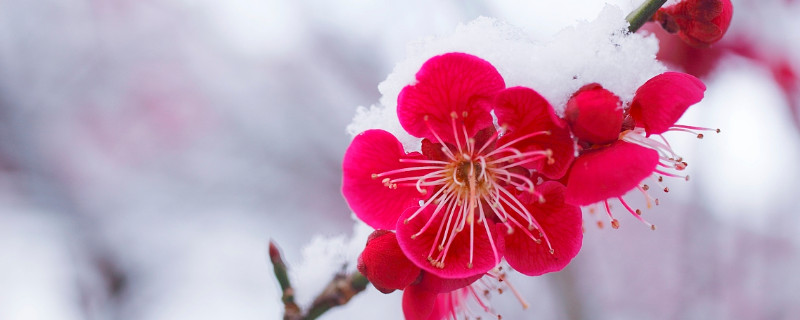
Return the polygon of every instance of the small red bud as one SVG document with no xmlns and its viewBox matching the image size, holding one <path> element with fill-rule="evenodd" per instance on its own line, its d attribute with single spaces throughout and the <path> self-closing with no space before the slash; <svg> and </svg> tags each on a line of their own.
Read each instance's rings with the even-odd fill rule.
<svg viewBox="0 0 800 320">
<path fill-rule="evenodd" d="M 703 48 L 707 47 L 721 39 L 729 27 L 732 18 L 733 8 L 730 0 L 684 0 L 674 5 L 661 9 L 660 8 L 653 18 L 660 23 L 665 30 L 671 33 L 677 33 L 682 40 L 691 46 Z"/>
<path fill-rule="evenodd" d="M 620 99 L 615 95 L 598 84 L 594 83 L 585 86 L 578 90 L 568 101 L 565 111 L 565 117 L 576 137 L 583 141 L 595 144 L 606 144 L 617 140 L 621 130 L 623 119 L 623 112 Z"/>
<path fill-rule="evenodd" d="M 397 241 L 395 233 L 384 230 L 376 230 L 370 235 L 365 248 L 358 260 L 357 269 L 372 283 L 375 288 L 384 293 L 389 293 L 395 290 L 403 289 L 415 281 L 420 274 L 421 270 L 408 259 L 401 250 Z"/>
</svg>

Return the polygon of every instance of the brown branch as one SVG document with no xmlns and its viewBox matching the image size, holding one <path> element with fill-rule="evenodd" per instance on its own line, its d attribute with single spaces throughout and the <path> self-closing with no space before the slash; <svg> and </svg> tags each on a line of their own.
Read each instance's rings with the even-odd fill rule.
<svg viewBox="0 0 800 320">
<path fill-rule="evenodd" d="M 357 271 L 350 274 L 340 273 L 334 276 L 325 288 L 316 298 L 305 314 L 294 300 L 294 290 L 291 286 L 288 276 L 287 267 L 284 262 L 277 246 L 273 241 L 270 241 L 269 248 L 269 254 L 273 267 L 275 275 L 281 287 L 282 293 L 282 299 L 285 308 L 283 320 L 312 320 L 317 318 L 332 308 L 345 304 L 357 294 L 366 289 L 369 282 L 366 278 Z"/>
<path fill-rule="evenodd" d="M 317 298 L 313 302 L 306 315 L 303 320 L 312 320 L 317 318 L 325 312 L 334 307 L 346 304 L 352 297 L 365 289 L 369 282 L 364 276 L 357 271 L 349 275 L 341 274 L 336 275 Z"/>
</svg>

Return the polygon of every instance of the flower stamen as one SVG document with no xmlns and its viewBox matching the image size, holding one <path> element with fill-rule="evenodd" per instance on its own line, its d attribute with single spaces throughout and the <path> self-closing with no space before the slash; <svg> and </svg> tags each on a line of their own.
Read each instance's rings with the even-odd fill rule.
<svg viewBox="0 0 800 320">
<path fill-rule="evenodd" d="M 604 200 L 604 206 L 607 213 L 610 219 L 611 223 L 613 229 L 619 229 L 619 221 L 615 218 L 611 212 L 611 210 L 608 200 Z"/>
<path fill-rule="evenodd" d="M 428 121 L 429 119 L 427 115 L 423 118 L 427 127 L 437 140 L 438 143 L 443 146 L 441 150 L 446 154 L 451 161 L 457 161 L 456 157 L 453 153 L 447 146 L 447 145 L 433 128 Z"/>
<path fill-rule="evenodd" d="M 656 229 L 655 225 L 652 224 L 648 222 L 641 217 L 641 211 L 637 209 L 638 210 L 633 210 L 623 199 L 622 197 L 617 197 L 617 198 L 621 203 L 633 216 L 646 225 L 652 230 Z"/>
<path fill-rule="evenodd" d="M 489 157 L 495 154 L 496 153 L 506 149 L 507 148 L 511 145 L 526 139 L 541 135 L 549 135 L 552 133 L 549 131 L 537 131 L 539 132 L 535 132 L 524 135 L 513 140 L 507 143 L 486 155 L 485 156 Z"/>
</svg>

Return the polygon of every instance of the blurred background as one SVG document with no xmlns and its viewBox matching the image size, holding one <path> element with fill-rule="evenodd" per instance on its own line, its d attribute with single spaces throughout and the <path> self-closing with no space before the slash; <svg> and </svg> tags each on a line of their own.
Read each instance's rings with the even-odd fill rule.
<svg viewBox="0 0 800 320">
<path fill-rule="evenodd" d="M 279 242 L 291 267 L 315 262 L 312 255 L 301 254 L 314 235 L 351 234 L 354 222 L 340 192 L 341 159 L 350 139 L 344 131 L 357 106 L 378 102 L 377 85 L 405 55 L 406 43 L 425 37 L 448 34 L 458 25 L 482 15 L 509 21 L 542 42 L 575 21 L 594 19 L 604 6 L 603 1 L 389 1 L 385 2 L 245 0 L 217 1 L 146 0 L 0 1 L 0 319 L 280 319 L 280 294 L 266 255 L 269 238 Z M 586 212 L 584 248 L 563 272 L 535 278 L 512 277 L 532 308 L 524 312 L 511 296 L 497 296 L 492 302 L 505 319 L 791 319 L 800 316 L 800 216 L 796 199 L 800 183 L 800 0 L 734 0 L 734 20 L 725 40 L 706 51 L 691 49 L 663 33 L 660 57 L 673 69 L 697 74 L 709 85 L 705 100 L 691 109 L 680 123 L 721 128 L 722 134 L 707 134 L 704 140 L 676 133 L 670 140 L 689 162 L 690 182 L 667 180 L 671 193 L 658 196 L 662 205 L 644 214 L 659 229 L 654 232 L 620 211 L 621 229 L 596 228 L 599 217 Z M 329 312 L 323 319 L 401 319 L 399 292 L 387 297 L 370 288 L 343 307 Z M 606 1 L 629 11 L 641 1 Z M 660 32 L 651 26 L 641 32 Z"/>
</svg>

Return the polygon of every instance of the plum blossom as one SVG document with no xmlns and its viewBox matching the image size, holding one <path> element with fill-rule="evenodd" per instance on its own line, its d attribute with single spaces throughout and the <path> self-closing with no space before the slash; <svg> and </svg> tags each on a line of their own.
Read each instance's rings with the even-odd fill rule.
<svg viewBox="0 0 800 320">
<path fill-rule="evenodd" d="M 566 197 L 568 202 L 577 205 L 587 205 L 603 201 L 613 227 L 618 228 L 620 222 L 612 217 L 607 199 L 618 199 L 626 209 L 635 217 L 654 229 L 653 225 L 641 218 L 641 211 L 632 209 L 621 197 L 629 191 L 637 189 L 644 193 L 649 207 L 653 201 L 647 192 L 649 186 L 641 182 L 652 175 L 659 183 L 664 176 L 684 178 L 688 180 L 688 176 L 682 176 L 668 171 L 685 169 L 687 163 L 673 151 L 668 142 L 661 134 L 668 131 L 681 131 L 693 133 L 702 138 L 703 134 L 695 132 L 712 129 L 679 125 L 675 123 L 689 107 L 702 99 L 706 87 L 701 81 L 691 75 L 674 72 L 666 72 L 649 80 L 638 89 L 628 108 L 624 109 L 618 97 L 598 84 L 591 84 L 583 87 L 570 98 L 566 110 L 566 118 L 581 148 L 580 154 L 573 163 L 567 178 Z"/>
<path fill-rule="evenodd" d="M 484 274 L 458 279 L 444 279 L 420 269 L 411 262 L 400 249 L 395 232 L 383 230 L 377 230 L 369 236 L 367 244 L 358 261 L 358 270 L 370 280 L 375 288 L 384 293 L 388 293 L 398 289 L 403 290 L 403 310 L 405 318 L 409 320 L 440 320 L 481 313 L 493 313 L 488 300 L 492 291 L 503 292 L 504 288 L 510 289 L 519 300 L 523 307 L 527 309 L 527 304 L 512 285 L 506 281 L 506 276 L 501 267 L 496 267 Z"/>
<path fill-rule="evenodd" d="M 356 136 L 345 154 L 343 168 L 343 193 L 351 208 L 359 218 L 376 229 L 397 230 L 397 242 L 404 255 L 426 274 L 449 279 L 467 278 L 481 275 L 494 268 L 504 256 L 509 264 L 523 274 L 537 275 L 562 269 L 579 251 L 582 239 L 580 209 L 564 201 L 564 186 L 557 182 L 539 182 L 532 177 L 534 173 L 549 179 L 558 179 L 564 176 L 574 156 L 574 145 L 567 124 L 556 116 L 552 106 L 534 90 L 522 87 L 505 88 L 504 80 L 493 66 L 480 58 L 462 53 L 450 53 L 429 58 L 416 75 L 416 82 L 405 87 L 399 95 L 397 112 L 401 125 L 409 134 L 423 139 L 421 152 L 406 153 L 396 137 L 384 130 L 368 130 Z M 402 284 L 392 283 L 390 289 L 401 289 Z M 491 110 L 495 113 L 499 127 L 494 125 Z M 402 285 L 408 283 L 409 278 L 403 277 Z"/>
</svg>

